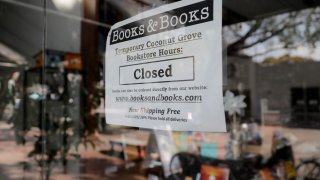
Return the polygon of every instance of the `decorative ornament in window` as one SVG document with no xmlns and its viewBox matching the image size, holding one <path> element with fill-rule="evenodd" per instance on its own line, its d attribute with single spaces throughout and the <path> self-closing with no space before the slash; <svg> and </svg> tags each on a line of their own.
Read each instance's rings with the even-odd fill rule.
<svg viewBox="0 0 320 180">
<path fill-rule="evenodd" d="M 224 97 L 224 101 L 225 111 L 227 111 L 229 115 L 232 115 L 236 113 L 239 114 L 241 113 L 241 109 L 247 107 L 246 103 L 244 102 L 245 96 L 243 95 L 235 96 L 232 92 L 228 91 L 227 90 Z"/>
</svg>

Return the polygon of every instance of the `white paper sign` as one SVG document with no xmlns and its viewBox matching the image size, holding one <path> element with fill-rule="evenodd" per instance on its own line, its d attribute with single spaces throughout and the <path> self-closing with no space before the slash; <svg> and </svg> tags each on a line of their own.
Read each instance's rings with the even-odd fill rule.
<svg viewBox="0 0 320 180">
<path fill-rule="evenodd" d="M 221 38 L 222 18 L 222 0 L 184 0 L 148 11 L 116 24 L 110 30 L 107 41 L 105 74 L 106 78 L 106 117 L 107 123 L 111 124 L 164 130 L 168 129 L 180 131 L 193 131 L 226 132 L 223 102 L 222 85 L 222 42 Z"/>
</svg>

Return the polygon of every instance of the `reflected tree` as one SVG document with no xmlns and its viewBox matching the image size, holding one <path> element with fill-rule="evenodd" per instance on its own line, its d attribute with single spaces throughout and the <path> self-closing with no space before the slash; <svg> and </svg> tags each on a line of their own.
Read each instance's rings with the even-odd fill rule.
<svg viewBox="0 0 320 180">
<path fill-rule="evenodd" d="M 314 8 L 278 15 L 263 19 L 259 19 L 252 21 L 223 27 L 225 41 L 227 44 L 227 52 L 229 56 L 242 56 L 246 55 L 253 56 L 261 56 L 277 50 L 291 50 L 303 46 L 312 49 L 314 49 L 320 46 L 319 42 L 320 38 L 320 7 L 316 7 Z"/>
</svg>

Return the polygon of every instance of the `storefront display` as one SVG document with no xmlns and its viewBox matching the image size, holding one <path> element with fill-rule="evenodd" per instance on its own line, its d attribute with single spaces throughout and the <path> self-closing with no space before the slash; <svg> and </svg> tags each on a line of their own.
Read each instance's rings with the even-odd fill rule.
<svg viewBox="0 0 320 180">
<path fill-rule="evenodd" d="M 119 179 L 128 180 L 277 180 L 299 180 L 304 179 L 319 180 L 320 174 L 320 130 L 320 95 L 319 64 L 320 1 L 312 0 L 269 1 L 261 0 L 248 1 L 242 0 L 30 0 L 0 0 L 0 179 L 81 180 Z"/>
</svg>

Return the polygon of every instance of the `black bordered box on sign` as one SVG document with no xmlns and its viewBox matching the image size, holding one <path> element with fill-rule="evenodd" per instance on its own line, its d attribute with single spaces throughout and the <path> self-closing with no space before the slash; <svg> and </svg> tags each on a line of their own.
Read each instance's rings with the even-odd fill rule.
<svg viewBox="0 0 320 180">
<path fill-rule="evenodd" d="M 187 56 L 185 57 L 176 58 L 157 61 L 149 62 L 134 64 L 129 65 L 119 66 L 119 85 L 128 85 L 145 84 L 159 83 L 176 82 L 193 81 L 195 80 L 195 65 L 194 56 Z M 131 66 L 136 66 L 144 64 L 149 64 L 162 62 L 171 61 L 180 61 L 185 59 L 187 58 L 192 58 L 192 78 L 190 79 L 175 80 L 167 81 L 169 80 L 159 81 L 145 82 L 129 83 L 125 83 L 121 84 L 121 68 L 123 68 Z"/>
</svg>

